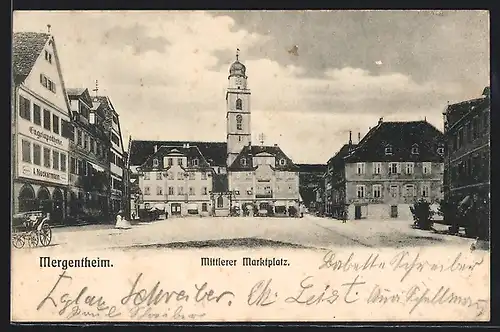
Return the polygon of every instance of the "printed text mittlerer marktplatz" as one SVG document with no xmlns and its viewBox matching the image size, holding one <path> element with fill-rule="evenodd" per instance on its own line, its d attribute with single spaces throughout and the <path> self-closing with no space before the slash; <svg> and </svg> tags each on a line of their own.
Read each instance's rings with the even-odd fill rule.
<svg viewBox="0 0 500 332">
<path fill-rule="evenodd" d="M 260 257 L 259 258 L 243 257 L 241 260 L 241 265 L 251 267 L 273 267 L 280 266 L 278 267 L 286 266 L 290 266 L 289 260 L 284 258 L 278 257 L 270 257 L 266 258 Z M 238 259 L 227 259 L 219 257 L 201 257 L 201 266 L 205 266 L 226 267 L 233 267 L 238 266 Z"/>
</svg>

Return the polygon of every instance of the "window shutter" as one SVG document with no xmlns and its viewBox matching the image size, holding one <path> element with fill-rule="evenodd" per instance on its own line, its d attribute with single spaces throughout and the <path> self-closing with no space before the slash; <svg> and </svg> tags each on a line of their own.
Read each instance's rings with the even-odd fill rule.
<svg viewBox="0 0 500 332">
<path fill-rule="evenodd" d="M 400 174 L 401 174 L 401 163 L 398 162 L 396 165 L 397 165 L 397 173 Z"/>
</svg>

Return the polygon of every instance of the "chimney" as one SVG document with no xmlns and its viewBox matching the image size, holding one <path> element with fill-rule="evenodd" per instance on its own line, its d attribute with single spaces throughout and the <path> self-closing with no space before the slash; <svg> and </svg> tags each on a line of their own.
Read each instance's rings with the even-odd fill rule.
<svg viewBox="0 0 500 332">
<path fill-rule="evenodd" d="M 379 118 L 378 124 L 380 125 L 383 121 L 383 117 Z"/>
<path fill-rule="evenodd" d="M 277 147 L 279 145 L 275 143 L 274 146 Z"/>
<path fill-rule="evenodd" d="M 248 142 L 248 146 L 251 146 L 251 142 Z"/>
<path fill-rule="evenodd" d="M 154 146 L 154 153 L 158 152 L 157 151 L 157 147 L 158 148 L 156 144 Z"/>
<path fill-rule="evenodd" d="M 349 131 L 349 140 L 348 144 L 351 145 L 352 143 L 352 133 L 353 132 Z"/>
<path fill-rule="evenodd" d="M 361 135 L 359 131 L 358 133 L 358 143 L 359 143 L 361 139 Z"/>
</svg>

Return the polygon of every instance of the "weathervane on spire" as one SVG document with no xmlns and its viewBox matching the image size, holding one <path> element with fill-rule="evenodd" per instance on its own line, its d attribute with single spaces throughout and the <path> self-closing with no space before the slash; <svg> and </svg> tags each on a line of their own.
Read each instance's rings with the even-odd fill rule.
<svg viewBox="0 0 500 332">
<path fill-rule="evenodd" d="M 47 28 L 49 35 L 51 32 L 51 25 L 49 24 L 47 24 Z"/>
<path fill-rule="evenodd" d="M 259 136 L 259 140 L 262 146 L 263 144 L 264 146 L 264 142 L 265 136 L 262 132 Z"/>
<path fill-rule="evenodd" d="M 99 96 L 98 95 L 98 89 L 99 91 L 98 86 L 98 80 L 96 80 L 95 83 L 95 88 L 93 90 L 95 93 L 95 97 Z"/>
<path fill-rule="evenodd" d="M 238 62 L 239 58 L 239 54 L 240 50 L 241 49 L 237 48 L 236 53 L 236 59 Z"/>
</svg>

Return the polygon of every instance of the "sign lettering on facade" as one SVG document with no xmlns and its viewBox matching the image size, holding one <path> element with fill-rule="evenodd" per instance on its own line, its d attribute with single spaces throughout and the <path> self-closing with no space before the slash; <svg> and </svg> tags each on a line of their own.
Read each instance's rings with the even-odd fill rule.
<svg viewBox="0 0 500 332">
<path fill-rule="evenodd" d="M 56 134 L 42 127 L 34 125 L 32 122 L 19 118 L 18 125 L 18 134 L 23 135 L 31 139 L 38 141 L 43 144 L 55 147 L 64 151 L 69 151 L 69 139 L 66 138 L 58 134 Z"/>
<path fill-rule="evenodd" d="M 33 136 L 39 140 L 44 140 L 48 143 L 53 143 L 58 145 L 62 145 L 63 143 L 61 139 L 54 135 L 49 135 L 41 131 L 36 129 L 35 127 L 31 126 L 30 128 L 29 126 L 29 131 Z"/>
<path fill-rule="evenodd" d="M 43 181 L 51 182 L 64 185 L 68 185 L 68 178 L 66 173 L 54 170 L 48 171 L 33 165 L 25 163 L 21 163 L 21 167 L 19 167 L 19 177 L 34 179 L 38 180 Z"/>
</svg>

